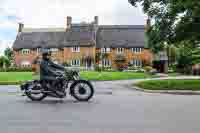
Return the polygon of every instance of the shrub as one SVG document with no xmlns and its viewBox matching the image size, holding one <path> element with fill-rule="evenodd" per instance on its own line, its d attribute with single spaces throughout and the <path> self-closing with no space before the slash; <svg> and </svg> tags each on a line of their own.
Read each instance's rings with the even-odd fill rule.
<svg viewBox="0 0 200 133">
<path fill-rule="evenodd" d="M 95 71 L 101 72 L 99 71 L 101 71 L 101 67 L 100 67 L 97 65 L 94 66 Z"/>
<path fill-rule="evenodd" d="M 138 70 L 138 68 L 134 66 L 130 66 L 129 68 L 128 66 L 128 70 Z"/>
<path fill-rule="evenodd" d="M 105 71 L 113 71 L 111 67 L 102 67 L 102 70 Z"/>
<path fill-rule="evenodd" d="M 144 66 L 144 70 L 147 72 L 149 72 L 153 70 L 154 69 L 150 66 L 146 66 L 145 68 Z"/>
<path fill-rule="evenodd" d="M 169 66 L 169 68 L 168 72 L 178 72 L 177 65 L 178 64 L 173 64 Z"/>
<path fill-rule="evenodd" d="M 142 68 L 140 67 L 136 67 L 132 66 L 127 68 L 129 69 L 127 70 L 130 70 L 136 72 L 144 72 L 146 71 Z"/>
<path fill-rule="evenodd" d="M 64 62 L 62 65 L 66 67 L 70 67 L 71 66 L 68 62 Z"/>
</svg>

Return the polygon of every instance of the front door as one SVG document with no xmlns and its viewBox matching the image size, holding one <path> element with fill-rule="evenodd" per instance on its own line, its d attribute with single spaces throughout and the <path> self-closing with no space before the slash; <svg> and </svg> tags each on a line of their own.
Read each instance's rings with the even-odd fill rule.
<svg viewBox="0 0 200 133">
<path fill-rule="evenodd" d="M 154 68 L 160 73 L 164 73 L 165 71 L 165 61 L 154 61 L 153 65 L 153 69 Z"/>
</svg>

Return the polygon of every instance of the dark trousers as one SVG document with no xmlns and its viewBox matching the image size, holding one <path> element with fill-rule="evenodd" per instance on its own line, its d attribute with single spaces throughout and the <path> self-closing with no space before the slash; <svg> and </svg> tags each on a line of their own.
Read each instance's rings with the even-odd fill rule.
<svg viewBox="0 0 200 133">
<path fill-rule="evenodd" d="M 61 82 L 61 79 L 57 79 L 53 78 L 50 79 L 50 78 L 46 79 L 43 79 L 41 80 L 42 84 L 43 87 L 48 90 L 51 89 L 49 90 L 56 91 L 58 89 L 60 89 L 58 88 L 62 86 Z M 49 84 L 51 86 L 46 86 Z M 61 86 L 59 86 L 60 84 Z"/>
</svg>

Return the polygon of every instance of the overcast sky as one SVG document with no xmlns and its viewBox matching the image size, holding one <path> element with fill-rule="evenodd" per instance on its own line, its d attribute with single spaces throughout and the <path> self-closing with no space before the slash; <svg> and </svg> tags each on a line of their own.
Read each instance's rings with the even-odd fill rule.
<svg viewBox="0 0 200 133">
<path fill-rule="evenodd" d="M 23 22 L 25 25 L 25 27 L 31 27 L 35 28 L 42 27 L 63 27 L 66 23 L 66 16 L 72 16 L 72 22 L 77 23 L 82 21 L 89 22 L 93 21 L 94 16 L 99 16 L 99 24 L 117 24 L 142 25 L 145 23 L 146 17 L 143 13 L 141 7 L 136 8 L 131 6 L 128 2 L 128 0 L 0 0 L 0 56 L 4 49 L 9 46 L 12 46 L 12 42 L 14 41 L 17 34 L 18 22 Z"/>
</svg>

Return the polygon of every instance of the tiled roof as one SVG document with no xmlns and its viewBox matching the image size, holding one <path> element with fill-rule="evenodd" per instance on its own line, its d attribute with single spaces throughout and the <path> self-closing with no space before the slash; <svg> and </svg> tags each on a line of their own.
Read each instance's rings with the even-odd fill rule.
<svg viewBox="0 0 200 133">
<path fill-rule="evenodd" d="M 82 46 L 90 46 L 95 44 L 94 41 L 95 43 L 94 31 L 90 30 L 80 30 L 72 29 L 67 31 L 61 32 L 26 32 L 18 33 L 18 34 L 14 43 L 13 47 L 14 49 L 29 48 L 29 49 L 34 48 L 42 47 L 43 48 L 60 48 L 64 47 L 81 45 Z"/>
<path fill-rule="evenodd" d="M 95 26 L 93 25 L 72 25 L 72 28 L 67 30 L 68 31 L 51 31 L 53 30 L 45 31 L 41 31 L 43 30 L 38 31 L 34 30 L 32 33 L 31 31 L 18 33 L 18 34 L 14 43 L 13 48 L 16 49 L 26 48 L 30 49 L 35 48 L 58 48 L 74 46 L 94 46 L 96 43 L 96 47 L 100 48 L 103 47 L 144 47 L 144 41 L 145 27 L 141 25 L 100 25 L 97 31 Z"/>
<path fill-rule="evenodd" d="M 100 26 L 97 33 L 97 46 L 98 48 L 105 47 L 114 47 L 144 47 L 145 41 L 144 43 L 145 35 L 145 27 L 141 25 L 106 25 L 104 26 Z"/>
</svg>

